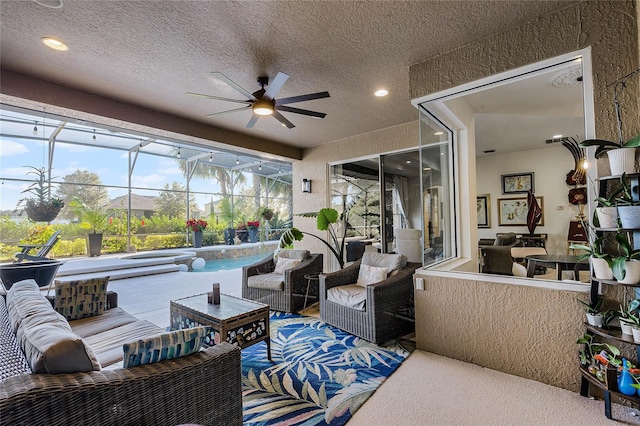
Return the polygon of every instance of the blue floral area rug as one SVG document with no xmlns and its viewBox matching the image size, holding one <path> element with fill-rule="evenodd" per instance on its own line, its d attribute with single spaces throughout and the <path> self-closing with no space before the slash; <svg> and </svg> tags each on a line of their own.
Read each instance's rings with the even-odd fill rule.
<svg viewBox="0 0 640 426">
<path fill-rule="evenodd" d="M 344 425 L 355 411 L 369 398 L 382 383 L 406 358 L 410 352 L 394 340 L 381 347 L 340 330 L 325 323 L 316 318 L 277 312 L 271 312 L 271 363 L 267 358 L 266 344 L 260 343 L 242 350 L 243 411 L 244 425 Z"/>
</svg>

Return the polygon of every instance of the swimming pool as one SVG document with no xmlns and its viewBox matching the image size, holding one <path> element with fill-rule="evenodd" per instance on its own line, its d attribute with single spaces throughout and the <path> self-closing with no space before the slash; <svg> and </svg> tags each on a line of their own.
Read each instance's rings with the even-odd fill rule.
<svg viewBox="0 0 640 426">
<path fill-rule="evenodd" d="M 231 258 L 207 260 L 204 268 L 191 271 L 194 272 L 209 272 L 223 270 L 227 270 L 241 268 L 246 265 L 249 265 L 265 258 L 269 254 L 263 253 L 261 254 Z"/>
</svg>

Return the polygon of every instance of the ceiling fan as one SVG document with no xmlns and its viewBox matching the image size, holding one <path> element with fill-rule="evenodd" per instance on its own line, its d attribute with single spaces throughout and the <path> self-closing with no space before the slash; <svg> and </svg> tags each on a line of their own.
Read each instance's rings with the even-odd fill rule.
<svg viewBox="0 0 640 426">
<path fill-rule="evenodd" d="M 289 77 L 286 73 L 279 72 L 270 84 L 268 76 L 261 76 L 256 79 L 261 88 L 252 94 L 220 72 L 211 72 L 213 76 L 223 81 L 248 99 L 241 99 L 241 100 L 196 93 L 187 92 L 187 94 L 217 100 L 245 104 L 243 107 L 220 112 L 207 115 L 207 117 L 235 112 L 245 110 L 250 108 L 254 113 L 247 124 L 247 128 L 253 128 L 260 116 L 272 115 L 284 126 L 290 129 L 296 127 L 291 122 L 280 113 L 280 111 L 294 113 L 319 118 L 324 118 L 327 114 L 319 112 L 288 106 L 289 104 L 318 99 L 325 98 L 330 96 L 327 91 L 279 99 L 275 99 L 275 97 Z M 265 90 L 267 85 L 270 86 Z"/>
</svg>

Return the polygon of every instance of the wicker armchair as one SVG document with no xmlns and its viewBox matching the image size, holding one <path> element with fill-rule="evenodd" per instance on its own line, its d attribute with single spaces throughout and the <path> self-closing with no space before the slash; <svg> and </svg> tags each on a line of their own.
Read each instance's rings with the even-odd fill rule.
<svg viewBox="0 0 640 426">
<path fill-rule="evenodd" d="M 278 256 L 294 258 L 301 254 L 304 259 L 301 263 L 291 269 L 287 269 L 281 277 L 277 278 L 282 284 L 282 289 L 255 288 L 250 285 L 250 277 L 260 275 L 274 277 L 275 262 L 272 254 L 257 263 L 243 267 L 242 292 L 242 297 L 269 305 L 270 309 L 290 313 L 299 311 L 304 305 L 308 282 L 304 275 L 321 274 L 323 266 L 323 254 L 311 254 L 305 250 L 282 250 Z M 311 291 L 309 295 L 308 302 L 314 302 L 318 300 L 317 291 Z"/>
<path fill-rule="evenodd" d="M 334 287 L 353 284 L 357 282 L 360 266 L 363 259 L 339 271 L 333 273 L 320 275 L 319 283 L 320 289 L 320 316 L 323 321 L 371 342 L 380 343 L 413 331 L 415 326 L 411 316 L 413 312 L 413 275 L 416 269 L 422 266 L 421 263 L 408 263 L 385 280 L 366 286 L 366 298 L 364 310 L 355 309 L 327 300 L 327 291 Z"/>
</svg>

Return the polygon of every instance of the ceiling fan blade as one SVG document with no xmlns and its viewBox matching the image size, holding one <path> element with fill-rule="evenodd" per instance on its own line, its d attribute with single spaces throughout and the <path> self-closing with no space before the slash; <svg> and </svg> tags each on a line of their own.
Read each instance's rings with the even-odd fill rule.
<svg viewBox="0 0 640 426">
<path fill-rule="evenodd" d="M 185 92 L 189 95 L 202 97 L 210 99 L 219 100 L 237 103 L 243 103 L 248 104 L 252 102 L 253 101 L 247 100 L 240 100 L 222 97 L 191 92 Z"/>
<path fill-rule="evenodd" d="M 281 105 L 276 108 L 280 111 L 295 113 L 310 116 L 318 118 L 324 118 L 326 115 L 326 113 L 319 112 L 302 109 L 288 106 L 284 105 Z"/>
<path fill-rule="evenodd" d="M 233 88 L 245 96 L 249 99 L 253 101 L 258 100 L 252 94 L 230 79 L 223 74 L 219 72 L 211 72 L 211 75 L 223 81 L 231 87 Z"/>
<path fill-rule="evenodd" d="M 296 126 L 288 120 L 281 114 L 277 111 L 273 111 L 273 117 L 275 118 L 286 127 L 290 129 L 294 128 Z"/>
<path fill-rule="evenodd" d="M 222 115 L 239 111 L 244 110 L 246 110 L 250 108 L 250 104 L 246 106 L 234 109 L 224 111 L 210 114 L 206 115 L 206 117 L 210 117 L 213 116 Z"/>
<path fill-rule="evenodd" d="M 268 88 L 264 94 L 263 98 L 273 99 L 288 79 L 290 77 L 286 74 L 279 71 L 278 73 L 271 83 L 269 84 Z"/>
<path fill-rule="evenodd" d="M 330 97 L 329 92 L 325 91 L 326 92 L 321 92 L 310 94 L 291 97 L 287 98 L 277 99 L 276 101 L 276 105 L 281 105 L 294 103 Z"/>
<path fill-rule="evenodd" d="M 246 126 L 248 128 L 253 128 L 256 123 L 260 117 L 259 115 L 255 114 L 253 114 Z"/>
</svg>

